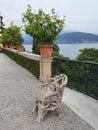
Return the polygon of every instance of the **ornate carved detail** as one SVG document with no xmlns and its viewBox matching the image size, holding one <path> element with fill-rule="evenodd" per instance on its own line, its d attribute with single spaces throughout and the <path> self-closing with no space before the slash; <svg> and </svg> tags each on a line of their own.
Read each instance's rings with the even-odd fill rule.
<svg viewBox="0 0 98 130">
<path fill-rule="evenodd" d="M 68 79 L 66 75 L 62 74 L 58 75 L 54 76 L 56 77 L 50 79 L 48 82 L 44 83 L 41 84 L 40 92 L 37 97 L 33 112 L 36 111 L 37 111 L 38 115 L 37 119 L 35 120 L 39 122 L 42 121 L 43 121 L 43 120 L 45 116 L 48 112 L 49 111 L 56 111 L 59 115 L 60 116 L 61 112 L 60 108 L 61 109 L 60 105 L 63 93 L 64 88 L 66 85 L 68 81 Z"/>
</svg>

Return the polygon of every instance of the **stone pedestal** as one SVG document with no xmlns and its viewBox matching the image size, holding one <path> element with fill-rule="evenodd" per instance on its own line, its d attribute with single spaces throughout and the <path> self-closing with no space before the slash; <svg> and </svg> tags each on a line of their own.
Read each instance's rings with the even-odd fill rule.
<svg viewBox="0 0 98 130">
<path fill-rule="evenodd" d="M 39 77 L 40 81 L 45 82 L 47 82 L 51 77 L 51 67 L 52 59 L 54 58 L 43 58 L 43 56 L 40 60 L 40 79 Z"/>
</svg>

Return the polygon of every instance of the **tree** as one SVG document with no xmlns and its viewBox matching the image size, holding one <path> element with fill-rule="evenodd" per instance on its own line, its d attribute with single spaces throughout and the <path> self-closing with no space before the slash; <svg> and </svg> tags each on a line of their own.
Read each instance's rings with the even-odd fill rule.
<svg viewBox="0 0 98 130">
<path fill-rule="evenodd" d="M 23 41 L 23 40 L 20 30 L 22 29 L 16 25 L 12 24 L 14 23 L 12 21 L 10 24 L 10 27 L 4 29 L 1 37 L 2 38 L 2 42 L 3 44 L 16 45 L 21 45 Z"/>
<path fill-rule="evenodd" d="M 32 52 L 36 54 L 40 54 L 39 45 L 40 47 L 40 42 L 37 40 L 39 39 L 33 38 L 33 45 Z"/>
<path fill-rule="evenodd" d="M 59 18 L 56 14 L 54 9 L 51 10 L 51 14 L 47 14 L 41 9 L 39 9 L 37 13 L 34 12 L 33 14 L 32 9 L 30 5 L 28 5 L 28 7 L 25 13 L 23 13 L 22 18 L 22 20 L 24 24 L 24 29 L 26 33 L 32 36 L 33 36 L 34 39 L 37 39 L 37 42 L 35 42 L 39 44 L 40 41 L 40 44 L 49 44 L 53 43 L 53 42 L 56 38 L 60 32 L 64 27 L 64 23 L 65 19 L 64 18 L 62 19 Z M 33 50 L 35 46 L 36 46 L 34 41 L 33 48 Z"/>
<path fill-rule="evenodd" d="M 76 59 L 82 61 L 87 61 L 94 62 L 98 62 L 98 49 L 92 48 L 85 48 L 81 50 L 80 51 L 80 55 L 79 53 Z"/>
</svg>

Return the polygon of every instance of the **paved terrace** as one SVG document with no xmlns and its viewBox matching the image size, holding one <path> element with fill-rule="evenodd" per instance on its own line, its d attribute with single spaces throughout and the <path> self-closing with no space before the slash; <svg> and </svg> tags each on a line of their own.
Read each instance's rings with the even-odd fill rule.
<svg viewBox="0 0 98 130">
<path fill-rule="evenodd" d="M 13 61 L 10 59 L 5 55 L 1 53 L 0 54 L 0 130 L 94 130 L 87 122 L 82 119 L 77 115 L 69 108 L 66 105 L 62 104 L 63 114 L 62 118 L 60 120 L 54 112 L 54 114 L 52 113 L 47 116 L 45 121 L 40 123 L 35 122 L 36 116 L 37 116 L 36 113 L 32 113 L 33 106 L 35 101 L 36 95 L 38 93 L 39 89 L 40 81 L 25 69 L 18 65 Z"/>
</svg>

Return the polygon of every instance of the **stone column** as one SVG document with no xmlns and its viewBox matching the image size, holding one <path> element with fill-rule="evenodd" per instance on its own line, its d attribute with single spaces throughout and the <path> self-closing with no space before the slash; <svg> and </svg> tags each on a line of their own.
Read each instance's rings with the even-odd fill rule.
<svg viewBox="0 0 98 130">
<path fill-rule="evenodd" d="M 39 77 L 40 81 L 45 82 L 47 82 L 51 77 L 51 67 L 52 59 L 54 58 L 45 58 L 41 57 L 40 62 L 40 79 Z"/>
</svg>

